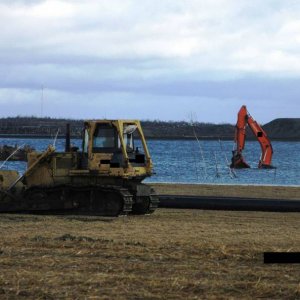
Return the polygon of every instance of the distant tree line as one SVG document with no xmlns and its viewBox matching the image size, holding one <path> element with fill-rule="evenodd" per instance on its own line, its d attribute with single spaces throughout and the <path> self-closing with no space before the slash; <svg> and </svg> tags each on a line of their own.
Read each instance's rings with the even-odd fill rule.
<svg viewBox="0 0 300 300">
<path fill-rule="evenodd" d="M 199 139 L 227 139 L 231 140 L 234 138 L 235 126 L 231 124 L 216 124 L 196 122 L 192 124 L 184 121 L 151 121 L 147 120 L 142 122 L 145 137 L 149 139 L 194 139 L 196 134 Z M 66 129 L 66 124 L 69 123 L 71 127 L 71 137 L 81 137 L 83 128 L 83 120 L 62 119 L 50 118 L 23 117 L 0 118 L 0 135 L 4 136 L 8 135 L 22 135 L 37 136 L 54 137 L 58 131 L 60 136 L 65 135 Z M 300 119 L 275 119 L 263 127 L 271 139 L 300 140 Z M 249 139 L 254 139 L 252 133 L 248 130 L 247 134 Z"/>
</svg>

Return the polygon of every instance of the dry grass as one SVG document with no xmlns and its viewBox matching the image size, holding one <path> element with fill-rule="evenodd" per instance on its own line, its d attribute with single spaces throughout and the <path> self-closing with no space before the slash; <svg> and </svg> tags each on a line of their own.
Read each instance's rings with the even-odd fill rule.
<svg viewBox="0 0 300 300">
<path fill-rule="evenodd" d="M 275 199 L 300 200 L 300 186 L 279 186 L 271 185 L 267 186 L 259 185 L 245 185 L 211 184 L 185 184 L 163 183 L 151 183 L 151 185 L 159 195 L 179 195 L 202 196 L 225 197 L 241 197 L 252 198 Z"/>
<path fill-rule="evenodd" d="M 300 265 L 262 265 L 262 251 L 300 251 L 300 214 L 291 213 L 233 212 L 191 210 L 160 209 L 154 215 L 122 217 L 115 219 L 108 219 L 93 217 L 13 215 L 0 215 L 0 299 L 28 298 L 35 299 L 164 299 L 226 299 L 230 298 L 243 299 L 261 298 L 276 299 L 291 299 L 300 298 Z"/>
</svg>

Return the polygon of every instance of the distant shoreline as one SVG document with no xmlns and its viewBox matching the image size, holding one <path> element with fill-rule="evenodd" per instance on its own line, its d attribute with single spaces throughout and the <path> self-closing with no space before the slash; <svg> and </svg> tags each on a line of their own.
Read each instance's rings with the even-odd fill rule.
<svg viewBox="0 0 300 300">
<path fill-rule="evenodd" d="M 54 139 L 54 135 L 44 135 L 22 134 L 0 134 L 0 138 L 7 138 L 28 139 Z M 158 137 L 152 137 L 146 136 L 146 140 L 166 140 L 170 141 L 185 140 L 195 140 L 195 137 L 191 136 L 166 137 L 166 136 L 162 137 L 156 136 Z M 217 140 L 226 141 L 233 141 L 233 137 L 223 136 L 225 137 L 211 136 L 198 136 L 196 137 L 200 140 L 212 140 L 219 141 Z M 272 138 L 272 141 L 277 141 L 296 142 L 300 141 L 300 138 Z M 59 135 L 58 134 L 57 139 L 65 139 L 65 135 Z M 81 137 L 79 136 L 71 136 L 71 139 L 81 139 Z M 256 141 L 256 139 L 250 136 L 246 140 Z"/>
<path fill-rule="evenodd" d="M 194 123 L 192 126 L 191 123 L 183 121 L 149 121 L 145 120 L 141 122 L 144 134 L 147 140 L 195 140 L 195 134 L 199 140 L 216 140 L 233 141 L 235 134 L 235 125 L 231 124 Z M 59 131 L 59 139 L 63 138 L 66 131 L 66 124 L 70 123 L 71 134 L 72 138 L 81 138 L 83 127 L 83 120 L 78 120 L 58 119 L 26 117 L 13 117 L 9 118 L 0 118 L 0 137 L 5 138 L 25 138 L 33 139 L 38 138 L 53 139 Z M 266 132 L 271 141 L 300 141 L 300 118 L 287 118 L 283 119 L 276 119 L 263 126 L 264 131 Z M 248 127 L 246 130 L 247 140 L 257 140 L 251 131 Z"/>
</svg>

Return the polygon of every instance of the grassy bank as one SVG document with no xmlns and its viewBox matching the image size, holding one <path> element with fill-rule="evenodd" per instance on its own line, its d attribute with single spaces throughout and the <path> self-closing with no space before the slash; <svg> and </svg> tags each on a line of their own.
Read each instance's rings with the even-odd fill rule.
<svg viewBox="0 0 300 300">
<path fill-rule="evenodd" d="M 218 184 L 188 184 L 166 183 L 151 183 L 150 185 L 154 188 L 157 194 L 162 195 L 176 195 L 199 196 L 227 197 L 236 197 L 271 199 L 294 200 L 300 200 L 300 186 L 279 186 L 271 185 L 267 186 L 261 185 L 240 185 Z"/>
<path fill-rule="evenodd" d="M 300 219 L 298 213 L 232 212 L 192 210 L 159 209 L 154 215 L 122 217 L 115 219 L 109 219 L 93 217 L 63 216 L 0 215 L 0 299 L 12 299 L 16 297 L 51 299 L 67 298 L 116 299 L 228 299 L 229 297 L 250 299 L 256 297 L 294 299 L 300 297 L 300 265 L 263 265 L 262 260 L 262 251 L 300 251 Z"/>
</svg>

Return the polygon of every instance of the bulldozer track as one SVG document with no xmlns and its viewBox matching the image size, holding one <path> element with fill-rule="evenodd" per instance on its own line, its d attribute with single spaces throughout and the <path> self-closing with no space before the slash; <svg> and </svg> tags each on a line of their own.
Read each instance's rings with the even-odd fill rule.
<svg viewBox="0 0 300 300">
<path fill-rule="evenodd" d="M 89 186 L 59 185 L 61 186 L 47 187 L 33 187 L 27 190 L 24 197 L 29 206 L 29 210 L 37 211 L 44 210 L 50 210 L 70 211 L 73 213 L 89 214 L 103 216 L 111 216 L 126 215 L 132 211 L 133 197 L 129 191 L 126 188 L 117 186 Z"/>
<path fill-rule="evenodd" d="M 150 203 L 148 213 L 152 214 L 158 207 L 160 202 L 159 196 L 155 193 L 153 189 L 151 190 L 150 199 Z"/>
<path fill-rule="evenodd" d="M 126 215 L 132 211 L 133 200 L 133 196 L 132 195 L 128 190 L 124 188 L 120 188 L 119 191 L 122 195 L 124 200 L 124 204 L 122 212 L 120 215 Z"/>
</svg>

